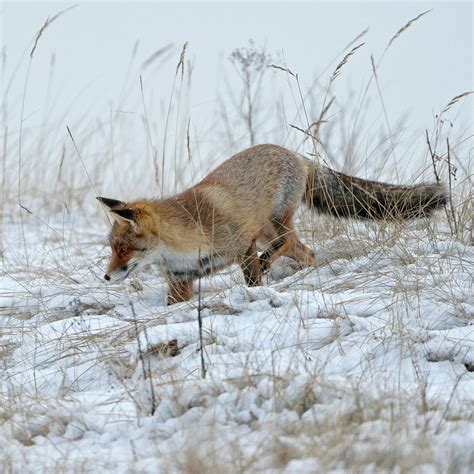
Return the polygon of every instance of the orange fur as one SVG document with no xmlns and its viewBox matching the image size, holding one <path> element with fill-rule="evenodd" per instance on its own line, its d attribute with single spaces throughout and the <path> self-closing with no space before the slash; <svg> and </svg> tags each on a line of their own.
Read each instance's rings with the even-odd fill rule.
<svg viewBox="0 0 474 474">
<path fill-rule="evenodd" d="M 247 285 L 261 285 L 261 275 L 278 256 L 285 255 L 295 260 L 302 266 L 315 265 L 314 253 L 298 240 L 292 222 L 293 215 L 302 201 L 312 208 L 336 215 L 363 218 L 409 218 L 427 214 L 445 202 L 443 187 L 434 185 L 396 186 L 354 178 L 318 165 L 298 154 L 275 145 L 259 145 L 237 154 L 222 164 L 196 185 L 173 197 L 157 200 L 146 199 L 125 202 L 104 198 L 98 198 L 109 211 L 115 221 L 109 237 L 112 253 L 105 279 L 123 280 L 133 270 L 151 263 L 159 263 L 170 283 L 169 304 L 190 299 L 194 280 L 236 262 L 240 263 Z M 257 252 L 258 246 L 264 250 L 260 257 Z"/>
</svg>

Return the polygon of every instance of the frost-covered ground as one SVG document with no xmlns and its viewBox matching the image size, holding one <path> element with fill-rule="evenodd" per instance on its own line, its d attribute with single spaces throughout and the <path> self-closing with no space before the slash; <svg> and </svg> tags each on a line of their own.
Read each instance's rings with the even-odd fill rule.
<svg viewBox="0 0 474 474">
<path fill-rule="evenodd" d="M 204 352 L 199 351 L 197 284 L 193 301 L 165 308 L 166 285 L 155 267 L 121 284 L 106 285 L 102 278 L 109 251 L 105 244 L 106 226 L 77 221 L 45 223 L 25 213 L 23 228 L 4 219 L 2 272 L 0 278 L 0 472 L 292 472 L 356 471 L 363 472 L 472 472 L 474 466 L 474 297 L 473 292 L 474 248 L 451 237 L 444 227 L 424 222 L 412 223 L 402 229 L 362 223 L 336 223 L 317 218 L 317 228 L 325 230 L 307 238 L 319 257 L 319 268 L 296 271 L 289 260 L 279 259 L 261 288 L 246 288 L 237 266 L 202 281 L 201 308 Z M 203 379 L 201 354 L 206 372 Z"/>
</svg>

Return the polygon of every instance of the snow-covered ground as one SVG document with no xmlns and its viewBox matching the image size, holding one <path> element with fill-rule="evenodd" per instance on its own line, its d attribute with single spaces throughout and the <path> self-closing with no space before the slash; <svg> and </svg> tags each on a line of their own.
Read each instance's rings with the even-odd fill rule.
<svg viewBox="0 0 474 474">
<path fill-rule="evenodd" d="M 474 248 L 450 236 L 445 226 L 423 221 L 402 227 L 314 219 L 315 235 L 305 235 L 320 260 L 317 268 L 297 270 L 287 258 L 276 261 L 262 288 L 246 288 L 237 266 L 202 281 L 200 299 L 196 288 L 193 301 L 165 307 L 166 284 L 155 267 L 120 284 L 106 285 L 102 278 L 109 252 L 105 242 L 106 226 L 80 220 L 48 223 L 25 213 L 23 227 L 4 218 L 2 271 L 0 277 L 0 471 L 5 472 L 319 472 L 348 470 L 360 472 L 472 472 L 474 468 L 474 298 L 473 290 Z M 202 315 L 202 352 L 200 348 L 198 312 Z"/>
</svg>

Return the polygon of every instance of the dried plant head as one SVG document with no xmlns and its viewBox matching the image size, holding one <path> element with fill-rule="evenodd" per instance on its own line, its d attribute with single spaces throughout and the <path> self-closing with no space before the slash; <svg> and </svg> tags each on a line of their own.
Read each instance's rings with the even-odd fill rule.
<svg viewBox="0 0 474 474">
<path fill-rule="evenodd" d="M 263 70 L 271 61 L 271 56 L 267 53 L 263 47 L 257 47 L 252 39 L 251 39 L 248 46 L 234 49 L 229 56 L 229 60 L 239 69 L 245 74 L 257 73 Z"/>
</svg>

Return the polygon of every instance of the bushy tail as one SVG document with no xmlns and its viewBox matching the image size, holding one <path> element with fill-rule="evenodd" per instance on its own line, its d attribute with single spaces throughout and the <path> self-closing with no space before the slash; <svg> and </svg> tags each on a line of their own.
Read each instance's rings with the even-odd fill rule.
<svg viewBox="0 0 474 474">
<path fill-rule="evenodd" d="M 422 184 L 410 186 L 399 186 L 356 178 L 332 170 L 326 167 L 311 163 L 304 200 L 309 207 L 317 209 L 324 213 L 340 217 L 348 217 L 395 220 L 400 219 L 408 219 L 426 216 L 448 202 L 443 186 L 435 184 Z"/>
</svg>

